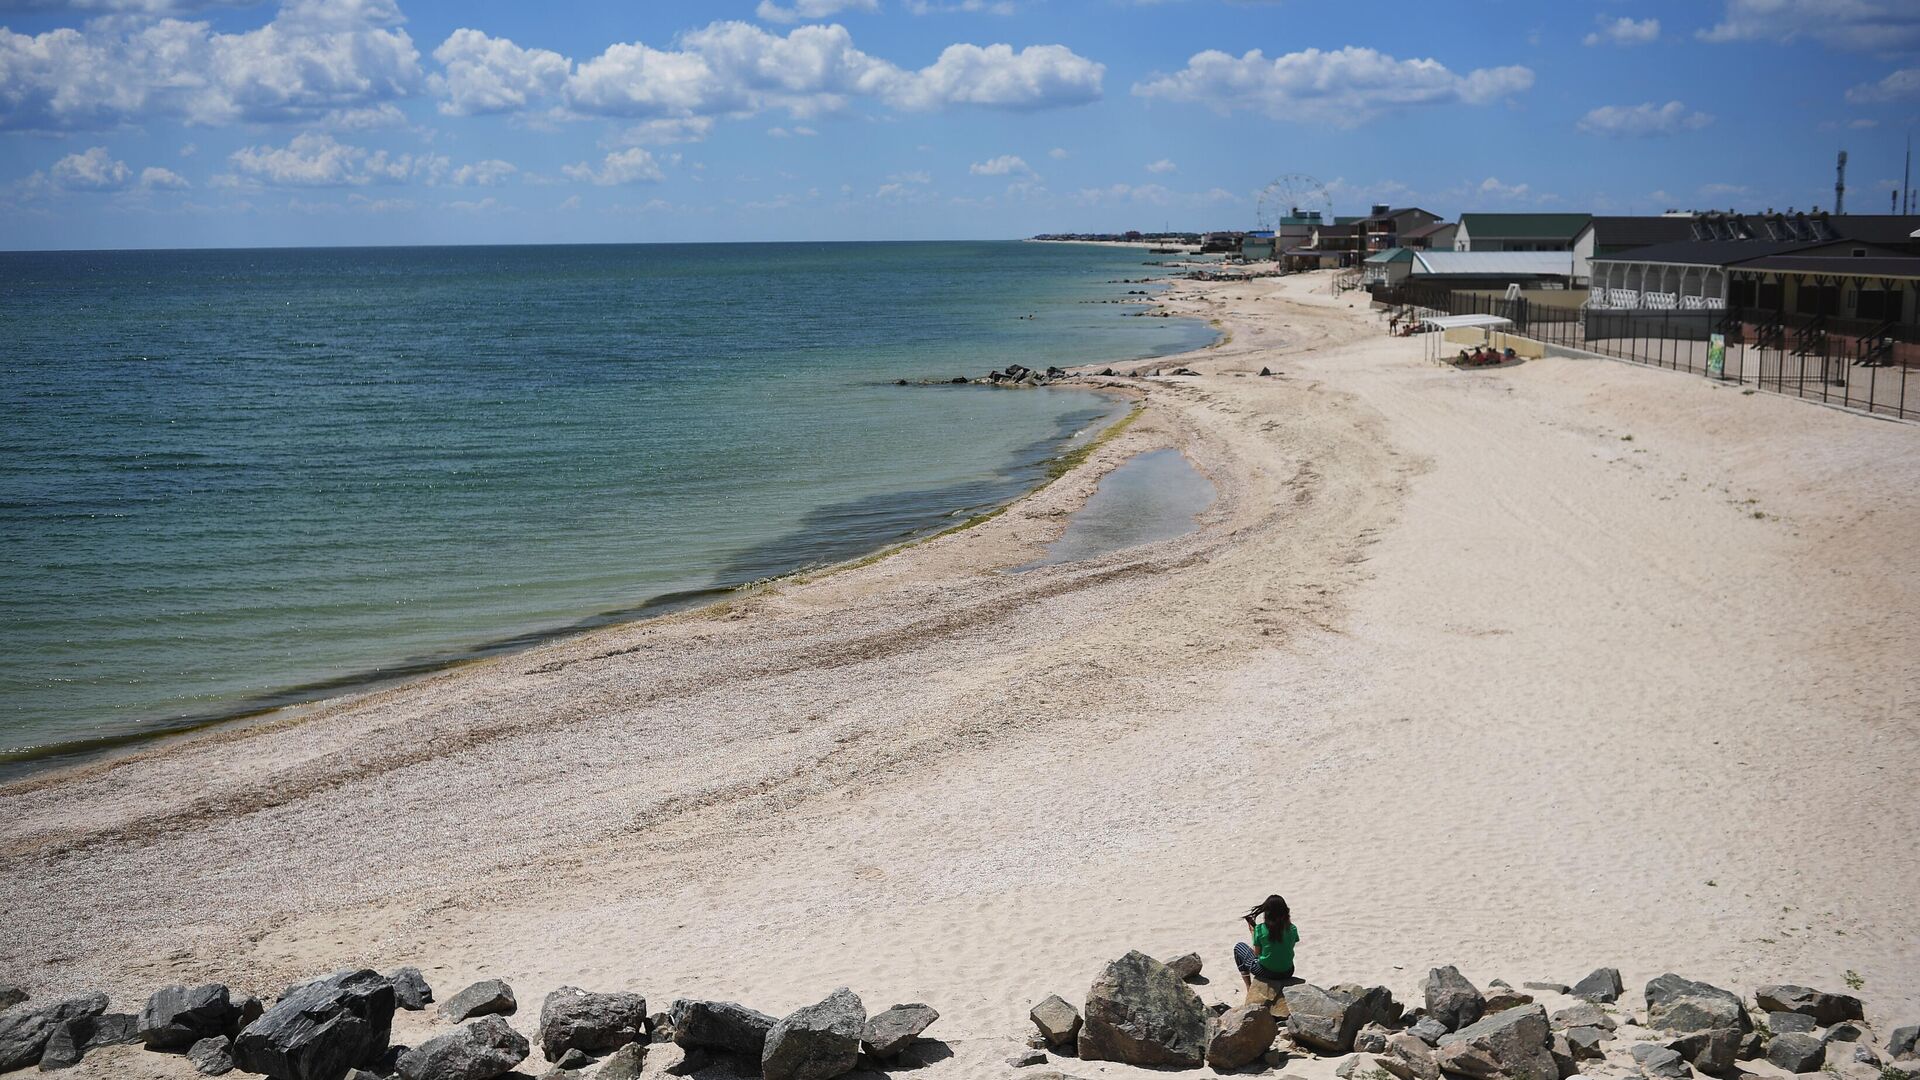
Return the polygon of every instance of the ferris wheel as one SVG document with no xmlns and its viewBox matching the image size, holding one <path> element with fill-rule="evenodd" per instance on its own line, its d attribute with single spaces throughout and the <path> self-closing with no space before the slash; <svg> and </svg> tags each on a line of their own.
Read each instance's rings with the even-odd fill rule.
<svg viewBox="0 0 1920 1080">
<path fill-rule="evenodd" d="M 1326 186 L 1311 176 L 1296 173 L 1283 175 L 1271 182 L 1259 193 L 1256 209 L 1256 229 L 1278 231 L 1283 219 L 1315 215 L 1326 224 L 1333 224 L 1331 196 Z"/>
</svg>

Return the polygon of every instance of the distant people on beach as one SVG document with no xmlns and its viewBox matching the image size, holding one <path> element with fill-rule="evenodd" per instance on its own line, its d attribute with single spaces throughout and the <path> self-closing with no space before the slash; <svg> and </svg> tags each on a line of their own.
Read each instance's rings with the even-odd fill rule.
<svg viewBox="0 0 1920 1080">
<path fill-rule="evenodd" d="M 1270 983 L 1282 983 L 1294 977 L 1294 951 L 1299 938 L 1297 927 L 1292 923 L 1287 902 L 1279 894 L 1272 894 L 1243 916 L 1250 934 L 1250 942 L 1235 943 L 1234 952 L 1235 965 L 1250 991 L 1255 977 Z"/>
</svg>

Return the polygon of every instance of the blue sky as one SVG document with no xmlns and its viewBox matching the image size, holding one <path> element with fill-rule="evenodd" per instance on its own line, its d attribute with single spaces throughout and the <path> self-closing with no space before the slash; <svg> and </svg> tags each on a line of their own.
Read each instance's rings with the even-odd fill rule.
<svg viewBox="0 0 1920 1080">
<path fill-rule="evenodd" d="M 1260 189 L 1280 174 L 1317 178 L 1340 214 L 1383 201 L 1439 211 L 1555 209 L 1626 213 L 1702 207 L 1830 207 L 1835 151 L 1851 151 L 1849 208 L 1885 213 L 1920 106 L 1920 3 L 1913 0 L 1385 0 L 1367 4 L 1313 0 L 774 0 L 681 4 L 610 0 L 264 0 L 0 0 L 0 249 L 340 244 L 1014 237 L 1041 231 L 1250 227 Z"/>
</svg>

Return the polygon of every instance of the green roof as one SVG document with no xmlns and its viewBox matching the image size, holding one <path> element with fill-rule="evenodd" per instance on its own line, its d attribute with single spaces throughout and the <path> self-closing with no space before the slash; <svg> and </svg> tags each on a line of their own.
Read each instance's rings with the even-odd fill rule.
<svg viewBox="0 0 1920 1080">
<path fill-rule="evenodd" d="M 1399 261 L 1411 260 L 1413 256 L 1413 250 L 1409 248 L 1389 248 L 1368 256 L 1364 261 L 1369 264 L 1387 264 Z"/>
<path fill-rule="evenodd" d="M 1582 230 L 1592 215 L 1581 213 L 1467 213 L 1460 215 L 1459 226 L 1472 237 L 1488 237 L 1569 240 Z"/>
<path fill-rule="evenodd" d="M 1364 219 L 1364 215 L 1336 215 L 1333 220 L 1333 224 L 1340 225 L 1352 224 Z"/>
</svg>

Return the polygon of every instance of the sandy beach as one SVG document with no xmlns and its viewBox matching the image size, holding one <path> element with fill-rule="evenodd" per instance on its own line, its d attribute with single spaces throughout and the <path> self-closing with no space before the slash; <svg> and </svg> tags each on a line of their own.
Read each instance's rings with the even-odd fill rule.
<svg viewBox="0 0 1920 1080">
<path fill-rule="evenodd" d="M 262 994 L 336 967 L 419 965 L 443 997 L 483 976 L 514 984 L 524 1033 L 554 986 L 738 1000 L 778 1016 L 847 984 L 873 1008 L 930 1002 L 953 1055 L 914 1073 L 931 1079 L 1000 1075 L 1046 994 L 1079 1000 L 1103 964 L 1129 950 L 1206 957 L 1208 1002 L 1241 1000 L 1229 953 L 1250 903 L 1283 891 L 1301 930 L 1299 973 L 1313 983 L 1384 983 L 1406 1000 L 1431 965 L 1454 963 L 1474 979 L 1574 981 L 1601 964 L 1620 967 L 1630 991 L 1667 970 L 1742 991 L 1776 980 L 1842 990 L 1851 971 L 1878 1032 L 1920 1020 L 1920 806 L 1912 767 L 1920 747 L 1920 429 L 1615 361 L 1559 358 L 1475 373 L 1423 363 L 1419 340 L 1389 339 L 1379 318 L 1316 274 L 1243 282 L 1175 282 L 1167 309 L 1218 321 L 1228 339 L 1180 360 L 1199 376 L 1095 379 L 1141 398 L 1140 416 L 1070 473 L 991 520 L 864 565 L 769 586 L 709 609 L 606 630 L 0 788 L 0 969 L 39 992 L 105 989 L 126 1010 L 163 983 L 218 980 Z M 1177 447 L 1219 492 L 1191 535 L 1082 562 L 1006 574 L 1040 555 L 1109 470 L 1144 450 Z M 72 1076 L 191 1076 L 185 1060 L 118 1046 L 90 1054 Z M 401 1015 L 396 1042 L 446 1029 L 431 1012 Z M 1085 1078 L 1159 1075 L 1090 1061 L 1070 1070 Z"/>
</svg>

